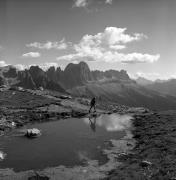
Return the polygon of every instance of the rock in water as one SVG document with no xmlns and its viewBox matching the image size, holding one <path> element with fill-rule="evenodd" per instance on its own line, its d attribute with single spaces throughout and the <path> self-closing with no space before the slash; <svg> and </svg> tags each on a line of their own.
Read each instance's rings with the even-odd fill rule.
<svg viewBox="0 0 176 180">
<path fill-rule="evenodd" d="M 27 129 L 27 131 L 25 135 L 26 137 L 31 138 L 39 137 L 41 134 L 40 130 L 36 128 L 32 128 L 34 129 Z"/>
</svg>

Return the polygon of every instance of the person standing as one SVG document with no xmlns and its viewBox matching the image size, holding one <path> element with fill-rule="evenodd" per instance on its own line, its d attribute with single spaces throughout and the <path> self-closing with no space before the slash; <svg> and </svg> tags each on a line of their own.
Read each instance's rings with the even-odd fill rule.
<svg viewBox="0 0 176 180">
<path fill-rule="evenodd" d="M 95 108 L 96 102 L 96 101 L 95 97 L 93 97 L 90 103 L 90 107 L 89 112 L 90 113 L 92 108 L 94 108 L 94 112 L 96 112 L 96 106 Z"/>
</svg>

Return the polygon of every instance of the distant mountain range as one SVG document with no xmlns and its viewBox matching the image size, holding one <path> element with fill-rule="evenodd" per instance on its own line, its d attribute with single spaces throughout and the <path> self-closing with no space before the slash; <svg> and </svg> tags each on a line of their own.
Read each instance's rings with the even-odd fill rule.
<svg viewBox="0 0 176 180">
<path fill-rule="evenodd" d="M 176 79 L 169 79 L 171 80 L 159 81 L 155 81 L 154 83 L 146 85 L 145 87 L 147 88 L 158 92 L 161 93 L 174 96 L 176 97 Z"/>
<path fill-rule="evenodd" d="M 102 71 L 90 71 L 88 66 L 85 62 L 81 62 L 78 64 L 68 64 L 64 71 L 60 68 L 50 67 L 47 71 L 43 71 L 40 67 L 36 66 L 31 66 L 30 68 L 23 71 L 18 71 L 15 67 L 11 66 L 7 66 L 0 69 L 0 85 L 15 86 L 19 86 L 24 88 L 33 89 L 37 89 L 41 87 L 47 89 L 61 92 L 65 93 L 69 93 L 75 96 L 88 97 L 92 97 L 96 96 L 100 101 L 109 101 L 117 103 L 122 104 L 133 106 L 142 106 L 147 107 L 153 109 L 176 109 L 176 80 L 167 81 L 163 82 L 154 82 L 141 78 L 135 81 L 129 78 L 127 72 L 123 70 L 119 71 L 114 70 Z"/>
<path fill-rule="evenodd" d="M 138 83 L 137 84 L 144 86 L 153 84 L 158 83 L 163 83 L 171 81 L 173 79 L 164 80 L 160 79 L 152 80 L 154 81 L 145 78 L 143 77 L 139 77 L 136 79 L 134 80 Z"/>
<path fill-rule="evenodd" d="M 31 66 L 30 68 L 23 71 L 18 71 L 15 67 L 11 66 L 7 66 L 2 68 L 0 68 L 0 85 L 4 85 L 3 84 L 12 86 L 20 86 L 25 88 L 34 89 L 41 87 L 45 88 L 43 89 L 48 89 L 62 91 L 79 86 L 82 86 L 90 82 L 101 81 L 103 82 L 115 79 L 120 80 L 124 79 L 125 80 L 130 80 L 130 79 L 127 73 L 123 70 L 119 72 L 119 71 L 112 70 L 106 71 L 105 72 L 96 70 L 97 71 L 90 71 L 89 67 L 88 66 L 85 62 L 81 62 L 78 64 L 74 64 L 72 63 L 68 64 L 64 71 L 59 67 L 55 69 L 55 67 L 50 67 L 47 71 L 43 71 L 39 66 Z"/>
<path fill-rule="evenodd" d="M 176 79 L 174 79 L 162 80 L 158 79 L 154 81 L 149 80 L 142 77 L 138 77 L 140 78 L 136 79 L 137 84 L 141 85 L 148 89 L 153 90 L 160 93 L 169 95 L 174 96 L 176 96 Z"/>
<path fill-rule="evenodd" d="M 155 82 L 142 77 L 138 77 L 135 81 L 138 82 L 136 83 L 143 86 L 147 85 L 152 84 Z"/>
<path fill-rule="evenodd" d="M 19 86 L 24 88 L 33 89 L 37 89 L 41 87 L 46 88 L 44 89 L 49 89 L 62 92 L 65 92 L 65 90 L 62 86 L 50 79 L 44 71 L 37 66 L 31 66 L 30 69 L 27 69 L 23 71 L 18 71 L 15 67 L 11 66 L 5 66 L 7 67 L 0 68 L 0 85 L 12 86 Z"/>
</svg>

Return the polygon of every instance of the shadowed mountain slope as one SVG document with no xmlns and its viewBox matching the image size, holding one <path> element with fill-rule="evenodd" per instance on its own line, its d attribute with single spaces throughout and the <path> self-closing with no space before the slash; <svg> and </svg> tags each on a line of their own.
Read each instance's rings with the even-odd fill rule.
<svg viewBox="0 0 176 180">
<path fill-rule="evenodd" d="M 166 94 L 174 96 L 176 96 L 176 79 L 172 79 L 165 81 L 161 82 L 160 80 L 160 82 L 156 82 L 152 84 L 146 86 L 146 88 L 157 91 L 157 92 Z"/>
<path fill-rule="evenodd" d="M 99 83 L 94 84 L 96 83 L 87 84 L 86 86 L 78 87 L 69 90 L 70 93 L 76 96 L 87 97 L 97 97 L 98 101 L 108 101 L 112 102 L 126 105 L 130 106 L 134 106 L 138 107 L 139 106 L 146 107 L 150 109 L 164 110 L 167 109 L 176 109 L 176 98 L 172 96 L 166 95 L 161 94 L 157 92 L 146 88 L 136 84 L 137 83 L 131 82 L 119 82 L 115 81 L 117 82 Z"/>
</svg>

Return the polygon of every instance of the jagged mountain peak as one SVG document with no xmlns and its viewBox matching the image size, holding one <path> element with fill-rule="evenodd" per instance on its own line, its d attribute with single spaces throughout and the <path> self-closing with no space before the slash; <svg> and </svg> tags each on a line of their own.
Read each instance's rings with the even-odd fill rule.
<svg viewBox="0 0 176 180">
<path fill-rule="evenodd" d="M 52 66 L 50 67 L 49 67 L 47 71 L 55 72 L 56 70 L 57 69 L 53 66 Z"/>
<path fill-rule="evenodd" d="M 106 80 L 117 79 L 129 80 L 129 77 L 125 70 L 118 71 L 116 70 L 112 70 L 104 71 L 106 72 L 95 70 L 97 71 L 91 71 L 87 63 L 83 61 L 79 62 L 81 63 L 76 64 L 70 63 L 66 66 L 65 70 L 61 70 L 60 66 L 56 68 L 53 66 L 49 67 L 49 69 L 45 71 L 43 69 L 36 65 L 31 66 L 30 68 L 22 71 L 18 71 L 15 67 L 11 66 L 7 67 L 4 67 L 4 71 L 2 70 L 0 71 L 2 75 L 1 81 L 3 84 L 3 78 L 7 78 L 12 77 L 18 79 L 20 82 L 17 84 L 29 88 L 37 88 L 41 86 L 45 88 L 47 88 L 49 82 L 51 85 L 51 82 L 55 84 L 60 85 L 66 89 L 74 88 L 75 87 L 84 85 L 90 82 L 93 82 L 101 80 L 105 78 Z M 54 85 L 52 85 L 53 89 Z"/>
<path fill-rule="evenodd" d="M 79 62 L 78 64 L 70 63 L 67 65 L 64 71 L 66 71 L 73 68 L 84 68 L 90 70 L 89 67 L 87 63 L 83 61 Z"/>
<path fill-rule="evenodd" d="M 84 62 L 80 62 L 79 64 L 74 64 L 72 63 L 68 64 L 64 71 L 64 74 L 62 80 L 65 85 L 66 88 L 71 88 L 77 86 L 83 85 L 89 81 L 93 80 L 92 77 L 91 72 L 88 65 Z"/>
<path fill-rule="evenodd" d="M 38 66 L 31 66 L 29 69 L 30 72 L 38 74 L 36 73 L 44 73 L 44 71 L 42 70 L 43 69 Z"/>
</svg>

